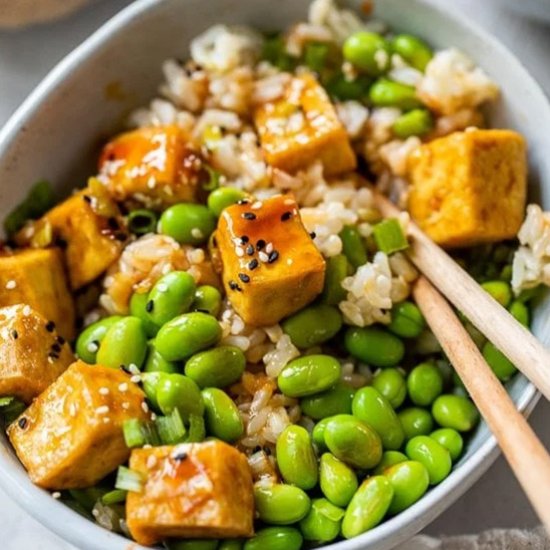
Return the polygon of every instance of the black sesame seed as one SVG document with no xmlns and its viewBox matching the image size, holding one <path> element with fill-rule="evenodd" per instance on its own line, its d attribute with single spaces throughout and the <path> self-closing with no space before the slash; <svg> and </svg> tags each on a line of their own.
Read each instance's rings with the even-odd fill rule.
<svg viewBox="0 0 550 550">
<path fill-rule="evenodd" d="M 287 221 L 291 219 L 292 215 L 293 214 L 289 211 L 285 211 L 281 216 L 281 221 Z"/>
<path fill-rule="evenodd" d="M 241 281 L 245 283 L 249 283 L 250 281 L 250 277 L 247 275 L 243 273 L 239 273 L 238 276 Z"/>
<path fill-rule="evenodd" d="M 184 460 L 188 457 L 188 453 L 184 452 L 182 452 L 173 456 L 172 458 L 176 461 L 180 462 Z"/>
<path fill-rule="evenodd" d="M 251 270 L 253 270 L 257 268 L 259 264 L 258 260 L 256 259 L 254 259 L 249 262 L 248 267 Z"/>
<path fill-rule="evenodd" d="M 12 336 L 15 340 L 16 339 L 18 338 L 18 334 L 17 330 L 13 330 L 12 332 Z"/>
<path fill-rule="evenodd" d="M 86 195 L 83 195 L 83 199 L 86 203 L 91 204 L 92 200 L 90 196 Z"/>
<path fill-rule="evenodd" d="M 269 254 L 268 259 L 268 263 L 272 263 L 276 261 L 277 260 L 279 256 L 279 252 L 276 250 L 274 250 Z"/>
<path fill-rule="evenodd" d="M 150 313 L 153 311 L 154 307 L 154 302 L 153 300 L 149 300 L 146 304 L 145 308 L 146 312 Z"/>
<path fill-rule="evenodd" d="M 67 241 L 61 238 L 57 238 L 56 241 L 56 245 L 63 249 L 67 248 Z"/>
<path fill-rule="evenodd" d="M 266 245 L 266 244 L 265 240 L 261 239 L 257 241 L 256 246 L 257 250 L 262 250 Z"/>
<path fill-rule="evenodd" d="M 18 421 L 18 425 L 21 429 L 25 429 L 25 428 L 27 425 L 27 418 L 25 417 L 21 417 Z"/>
<path fill-rule="evenodd" d="M 256 219 L 256 214 L 255 214 L 252 212 L 244 212 L 241 217 L 247 220 L 252 221 Z"/>
<path fill-rule="evenodd" d="M 263 450 L 267 456 L 270 456 L 272 451 L 271 450 L 269 447 L 265 446 L 264 445 Z"/>
<path fill-rule="evenodd" d="M 53 359 L 58 359 L 59 357 L 59 355 L 58 354 L 54 352 L 50 352 L 47 356 Z"/>
<path fill-rule="evenodd" d="M 235 281 L 231 280 L 230 279 L 229 284 L 230 289 L 236 291 L 241 292 L 242 290 L 240 286 Z"/>
<path fill-rule="evenodd" d="M 58 343 L 54 343 L 51 347 L 52 351 L 58 353 L 62 352 L 61 351 L 61 347 Z"/>
<path fill-rule="evenodd" d="M 45 326 L 45 327 L 48 332 L 53 332 L 55 329 L 55 323 L 52 321 L 48 321 Z"/>
<path fill-rule="evenodd" d="M 262 447 L 258 445 L 256 446 L 252 449 L 253 454 L 254 453 L 256 453 L 261 451 L 262 449 Z"/>
<path fill-rule="evenodd" d="M 309 235 L 310 235 L 311 239 L 315 239 L 316 238 L 316 234 L 313 230 Z"/>
<path fill-rule="evenodd" d="M 62 336 L 58 336 L 57 338 L 57 342 L 61 345 L 63 345 L 66 341 Z"/>
<path fill-rule="evenodd" d="M 114 235 L 115 239 L 119 241 L 124 241 L 127 239 L 127 235 L 123 232 L 116 232 Z"/>
<path fill-rule="evenodd" d="M 241 243 L 244 244 L 248 243 L 249 241 L 249 237 L 246 235 L 244 235 L 240 237 Z"/>
<path fill-rule="evenodd" d="M 115 230 L 119 229 L 120 227 L 120 226 L 116 218 L 112 217 L 109 217 L 107 221 L 108 224 L 110 229 Z"/>
<path fill-rule="evenodd" d="M 240 205 L 244 205 L 249 204 L 250 201 L 247 199 L 242 199 L 236 202 L 238 203 L 236 204 Z"/>
<path fill-rule="evenodd" d="M 247 255 L 251 256 L 253 255 L 255 250 L 253 245 L 251 244 L 250 244 L 246 247 L 246 251 Z"/>
</svg>

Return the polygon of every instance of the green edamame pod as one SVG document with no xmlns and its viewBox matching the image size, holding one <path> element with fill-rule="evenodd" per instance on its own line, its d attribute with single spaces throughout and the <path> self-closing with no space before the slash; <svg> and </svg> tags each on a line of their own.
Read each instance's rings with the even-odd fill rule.
<svg viewBox="0 0 550 550">
<path fill-rule="evenodd" d="M 158 332 L 160 326 L 153 322 L 147 310 L 149 301 L 148 293 L 139 293 L 135 292 L 131 297 L 129 305 L 130 316 L 131 315 L 138 318 L 142 321 L 144 330 L 148 337 L 154 337 Z"/>
<path fill-rule="evenodd" d="M 429 362 L 425 362 L 413 368 L 407 379 L 407 386 L 409 397 L 414 404 L 420 406 L 430 406 L 434 401 L 443 391 L 443 376 L 437 366 Z"/>
<path fill-rule="evenodd" d="M 324 453 L 321 457 L 319 471 L 320 488 L 325 497 L 336 506 L 346 507 L 357 490 L 358 484 L 357 476 L 353 470 L 343 462 L 330 453 Z"/>
<path fill-rule="evenodd" d="M 374 470 L 374 475 L 380 475 L 384 474 L 385 470 L 394 465 L 408 460 L 408 457 L 404 453 L 397 451 L 385 451 L 380 462 Z"/>
<path fill-rule="evenodd" d="M 238 408 L 234 402 L 224 391 L 217 388 L 207 388 L 201 391 L 204 405 L 206 428 L 209 434 L 228 443 L 234 442 L 242 436 L 244 429 L 243 423 Z"/>
<path fill-rule="evenodd" d="M 343 53 L 344 59 L 373 77 L 384 73 L 389 69 L 391 62 L 391 50 L 388 42 L 380 34 L 363 31 L 359 31 L 348 37 L 344 43 L 343 48 Z"/>
<path fill-rule="evenodd" d="M 221 346 L 195 354 L 185 363 L 185 374 L 195 381 L 199 387 L 204 388 L 208 387 L 223 388 L 228 386 L 238 381 L 245 370 L 246 360 L 244 354 L 240 349 L 233 346 Z"/>
<path fill-rule="evenodd" d="M 142 387 L 145 394 L 148 400 L 153 406 L 156 411 L 160 412 L 160 409 L 157 398 L 157 391 L 159 386 L 161 382 L 168 374 L 163 372 L 158 371 L 156 372 L 146 372 L 141 375 L 142 383 Z"/>
<path fill-rule="evenodd" d="M 133 364 L 139 369 L 142 365 L 144 361 L 147 349 L 147 341 L 142 321 L 136 317 L 128 316 L 118 321 L 111 326 L 106 333 L 101 343 L 97 356 L 97 363 L 112 368 L 128 367 Z"/>
<path fill-rule="evenodd" d="M 341 522 L 345 512 L 324 498 L 320 498 L 312 500 L 310 511 L 300 522 L 300 529 L 305 540 L 315 541 L 321 543 L 327 543 L 335 539 L 339 535 Z"/>
<path fill-rule="evenodd" d="M 277 464 L 283 478 L 287 482 L 305 490 L 309 490 L 316 486 L 318 479 L 318 474 L 317 461 L 309 434 L 305 428 L 297 425 L 289 425 L 279 436 L 276 443 L 276 450 Z"/>
<path fill-rule="evenodd" d="M 372 104 L 377 107 L 396 107 L 406 111 L 423 107 L 422 103 L 416 96 L 416 91 L 415 87 L 404 84 L 384 78 L 380 78 L 372 85 L 369 91 L 369 98 Z"/>
<path fill-rule="evenodd" d="M 373 387 L 368 386 L 359 389 L 356 393 L 352 403 L 352 411 L 354 416 L 374 429 L 378 434 L 382 442 L 384 449 L 397 450 L 401 447 L 405 439 L 405 434 L 402 426 L 395 412 L 388 401 Z"/>
<path fill-rule="evenodd" d="M 189 378 L 180 374 L 167 374 L 159 378 L 156 394 L 156 397 L 159 407 L 163 414 L 168 415 L 177 407 L 183 419 L 187 422 L 191 415 L 202 416 L 204 412 L 204 403 L 199 387 Z"/>
<path fill-rule="evenodd" d="M 396 335 L 403 338 L 415 338 L 419 336 L 426 327 L 425 319 L 416 304 L 408 301 L 404 301 L 394 305 L 391 311 L 391 321 L 387 328 Z"/>
<path fill-rule="evenodd" d="M 390 482 L 394 491 L 394 495 L 388 511 L 393 516 L 409 507 L 421 498 L 427 490 L 430 482 L 429 474 L 425 466 L 421 463 L 417 461 L 405 461 L 392 466 L 385 470 L 384 475 Z"/>
<path fill-rule="evenodd" d="M 413 438 L 406 444 L 406 454 L 412 460 L 420 462 L 425 467 L 428 472 L 431 486 L 439 483 L 449 475 L 452 467 L 452 461 L 449 451 L 429 436 L 421 435 Z"/>
<path fill-rule="evenodd" d="M 372 384 L 389 402 L 395 410 L 403 404 L 407 395 L 407 388 L 405 378 L 401 371 L 395 368 L 386 368 L 376 373 L 373 379 Z"/>
<path fill-rule="evenodd" d="M 254 489 L 254 493 L 256 509 L 259 519 L 268 523 L 276 525 L 287 525 L 295 523 L 303 519 L 309 511 L 311 503 L 307 494 L 301 489 L 292 485 L 278 484 L 266 486 L 256 485 Z"/>
<path fill-rule="evenodd" d="M 355 226 L 347 225 L 342 230 L 339 235 L 342 242 L 343 249 L 343 253 L 346 257 L 351 265 L 356 269 L 367 262 L 367 254 L 364 242 L 359 232 Z"/>
<path fill-rule="evenodd" d="M 227 186 L 221 186 L 210 193 L 207 199 L 208 208 L 213 212 L 215 216 L 219 217 L 224 209 L 236 203 L 240 200 L 246 198 L 246 193 L 239 189 Z"/>
<path fill-rule="evenodd" d="M 170 374 L 179 372 L 181 370 L 176 363 L 166 360 L 156 349 L 154 343 L 150 341 L 148 344 L 148 351 L 146 360 L 143 368 L 144 372 L 162 372 Z"/>
<path fill-rule="evenodd" d="M 466 432 L 471 430 L 477 423 L 479 419 L 479 414 L 474 404 L 468 398 L 450 394 L 446 394 L 437 398 L 432 407 L 432 414 L 437 423 L 444 428 L 451 428 L 461 432 Z"/>
<path fill-rule="evenodd" d="M 287 364 L 278 377 L 278 386 L 282 393 L 290 397 L 301 397 L 315 394 L 321 392 L 330 388 L 339 380 L 341 371 L 341 366 L 338 360 L 331 356 L 327 355 L 311 355 L 299 357 Z"/>
<path fill-rule="evenodd" d="M 529 323 L 530 313 L 528 307 L 523 303 L 518 300 L 511 303 L 508 309 L 512 316 L 520 323 L 527 328 L 529 327 Z"/>
<path fill-rule="evenodd" d="M 498 379 L 504 382 L 506 381 L 517 372 L 517 368 L 513 364 L 492 342 L 487 341 L 482 348 L 482 353 L 485 359 Z"/>
<path fill-rule="evenodd" d="M 415 109 L 402 114 L 396 119 L 392 127 L 394 134 L 401 139 L 406 139 L 412 136 L 424 136 L 432 130 L 433 126 L 433 118 L 430 112 L 426 109 Z"/>
<path fill-rule="evenodd" d="M 258 530 L 253 538 L 247 540 L 244 545 L 244 550 L 301 550 L 303 539 L 301 534 L 296 528 L 288 527 L 269 527 Z"/>
<path fill-rule="evenodd" d="M 374 476 L 366 479 L 361 485 L 353 497 L 346 511 L 342 524 L 342 535 L 348 539 L 359 535 L 371 529 L 380 523 L 386 514 L 391 504 L 393 498 L 394 492 L 393 488 L 389 480 L 384 476 Z"/>
<path fill-rule="evenodd" d="M 304 414 L 316 420 L 339 414 L 351 414 L 351 409 L 352 400 L 355 394 L 355 389 L 347 383 L 340 381 L 335 384 L 334 387 L 324 392 L 300 399 L 300 406 Z"/>
<path fill-rule="evenodd" d="M 350 268 L 347 258 L 342 254 L 327 258 L 324 287 L 322 295 L 323 302 L 329 305 L 337 305 L 346 298 L 346 292 L 341 285 L 344 278 L 348 276 Z"/>
<path fill-rule="evenodd" d="M 422 40 L 415 36 L 407 34 L 400 34 L 395 36 L 391 42 L 391 47 L 394 52 L 398 54 L 409 64 L 418 70 L 423 72 L 433 56 L 433 53 L 430 47 Z"/>
<path fill-rule="evenodd" d="M 324 438 L 325 429 L 327 424 L 331 417 L 328 417 L 323 419 L 316 423 L 311 434 L 313 443 L 314 443 L 318 451 L 322 451 L 326 449 L 326 446 Z"/>
<path fill-rule="evenodd" d="M 405 348 L 403 343 L 399 338 L 384 330 L 371 327 L 349 327 L 345 334 L 345 346 L 348 352 L 354 357 L 370 365 L 382 368 L 396 366 L 402 359 L 405 352 Z"/>
<path fill-rule="evenodd" d="M 338 308 L 323 304 L 306 307 L 284 320 L 281 324 L 283 331 L 290 336 L 293 344 L 299 348 L 306 349 L 321 344 L 334 337 L 339 331 L 342 325 L 342 316 Z"/>
<path fill-rule="evenodd" d="M 416 407 L 409 407 L 399 412 L 398 417 L 402 425 L 407 440 L 419 435 L 428 435 L 433 429 L 433 418 L 429 411 Z"/>
<path fill-rule="evenodd" d="M 165 210 L 160 217 L 159 228 L 160 233 L 171 237 L 180 243 L 198 246 L 204 244 L 216 227 L 216 216 L 204 205 L 192 203 L 181 203 L 172 206 Z"/>
<path fill-rule="evenodd" d="M 194 300 L 192 304 L 192 309 L 195 311 L 201 311 L 209 314 L 215 317 L 217 317 L 221 309 L 222 301 L 222 297 L 220 291 L 215 287 L 208 285 L 200 285 L 195 291 Z"/>
<path fill-rule="evenodd" d="M 88 326 L 81 332 L 76 341 L 75 350 L 78 357 L 85 362 L 89 364 L 95 364 L 98 350 L 106 334 L 110 327 L 123 318 L 122 316 L 111 316 L 102 319 Z"/>
<path fill-rule="evenodd" d="M 196 286 L 194 278 L 189 273 L 182 271 L 173 271 L 161 277 L 153 287 L 148 296 L 149 300 L 146 306 L 148 312 L 151 319 L 159 328 L 177 316 L 188 311 L 194 299 Z"/>
<path fill-rule="evenodd" d="M 507 282 L 501 281 L 488 281 L 481 284 L 481 287 L 488 293 L 498 302 L 504 307 L 507 307 L 511 301 L 512 297 L 512 292 L 510 286 Z"/>
<path fill-rule="evenodd" d="M 441 445 L 449 451 L 452 461 L 455 462 L 460 456 L 462 452 L 464 443 L 461 434 L 452 428 L 441 428 L 431 433 L 430 437 L 437 441 Z"/>
</svg>

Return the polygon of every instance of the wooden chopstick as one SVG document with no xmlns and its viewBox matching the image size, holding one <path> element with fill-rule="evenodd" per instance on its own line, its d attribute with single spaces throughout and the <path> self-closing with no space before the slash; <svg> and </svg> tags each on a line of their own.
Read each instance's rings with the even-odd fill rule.
<svg viewBox="0 0 550 550">
<path fill-rule="evenodd" d="M 550 400 L 550 352 L 502 306 L 480 287 L 478 283 L 445 252 L 428 237 L 415 223 L 411 222 L 409 226 L 409 235 L 411 239 L 411 245 L 407 253 L 414 264 L 449 301 L 467 317 L 469 321 L 495 345 L 536 387 L 546 398 Z M 397 216 L 401 211 L 384 196 L 377 192 L 374 193 L 377 206 L 385 217 Z"/>
<path fill-rule="evenodd" d="M 422 275 L 417 281 L 413 289 L 413 295 L 427 322 L 467 389 L 470 395 L 498 442 L 510 466 L 546 529 L 550 534 L 550 508 L 548 498 L 550 487 L 550 457 L 525 419 L 517 410 L 513 402 L 484 359 L 464 327 L 450 306 L 437 290 Z"/>
</svg>

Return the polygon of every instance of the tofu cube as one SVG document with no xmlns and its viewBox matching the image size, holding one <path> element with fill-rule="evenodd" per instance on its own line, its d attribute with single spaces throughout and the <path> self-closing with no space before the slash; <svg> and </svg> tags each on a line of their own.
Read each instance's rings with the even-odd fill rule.
<svg viewBox="0 0 550 550">
<path fill-rule="evenodd" d="M 59 377 L 75 359 L 70 347 L 63 338 L 58 335 L 54 327 L 42 315 L 28 307 L 21 304 L 0 309 L 0 396 L 15 396 L 28 404 Z"/>
<path fill-rule="evenodd" d="M 460 247 L 493 242 L 515 237 L 523 221 L 527 190 L 526 171 L 526 146 L 522 135 L 510 130 L 476 130 L 458 132 L 422 145 L 409 158 L 409 175 L 411 183 L 409 202 L 409 211 L 421 228 L 437 243 L 445 247 Z"/>
<path fill-rule="evenodd" d="M 75 335 L 75 314 L 73 298 L 68 288 L 63 262 L 62 252 L 56 248 L 49 249 L 25 249 L 9 255 L 0 256 L 0 307 L 22 304 L 27 305 L 38 312 L 48 320 L 54 322 L 59 334 L 68 340 L 72 340 Z"/>
<path fill-rule="evenodd" d="M 132 450 L 129 466 L 131 470 L 141 472 L 145 479 L 142 493 L 128 492 L 126 504 L 126 521 L 132 537 L 140 544 L 152 545 L 166 538 L 227 538 L 252 536 L 254 511 L 253 488 L 252 476 L 246 457 L 235 448 L 221 441 L 205 442 Z"/>
<path fill-rule="evenodd" d="M 124 440 L 122 426 L 125 420 L 134 418 L 146 420 L 149 416 L 142 407 L 146 397 L 138 386 L 130 382 L 130 377 L 123 371 L 98 365 L 92 366 L 77 360 L 52 385 L 48 387 L 8 429 L 8 436 L 19 458 L 27 470 L 32 481 L 43 488 L 59 490 L 92 486 L 127 460 L 130 454 Z"/>
<path fill-rule="evenodd" d="M 122 251 L 126 235 L 117 216 L 110 217 L 99 215 L 94 209 L 94 201 L 89 188 L 72 196 L 47 213 L 45 219 L 51 223 L 54 239 L 60 239 L 66 243 L 66 259 L 71 287 L 76 290 L 96 279 L 113 263 L 118 259 Z M 119 213 L 117 208 L 115 212 Z"/>
<path fill-rule="evenodd" d="M 99 165 L 101 177 L 106 179 L 109 190 L 116 200 L 122 200 L 132 197 L 141 200 L 145 198 L 155 204 L 169 205 L 174 203 L 195 201 L 201 193 L 200 183 L 207 181 L 208 177 L 200 153 L 191 143 L 190 138 L 185 131 L 175 125 L 161 127 L 146 127 L 122 134 L 106 145 L 101 155 Z"/>
<path fill-rule="evenodd" d="M 223 267 L 223 281 L 229 299 L 234 308 L 246 323 L 256 326 L 272 325 L 308 304 L 323 290 L 325 262 L 302 223 L 296 201 L 289 195 L 279 195 L 260 202 L 233 205 L 225 209 L 220 216 L 216 233 L 216 238 Z"/>
<path fill-rule="evenodd" d="M 309 165 L 316 160 L 322 161 L 325 175 L 333 175 L 351 170 L 356 167 L 356 158 L 344 127 L 338 118 L 335 109 L 325 91 L 311 74 L 304 74 L 291 80 L 287 86 L 283 97 L 263 104 L 257 108 L 254 114 L 254 121 L 261 140 L 261 146 L 268 164 L 288 172 L 294 172 Z"/>
</svg>

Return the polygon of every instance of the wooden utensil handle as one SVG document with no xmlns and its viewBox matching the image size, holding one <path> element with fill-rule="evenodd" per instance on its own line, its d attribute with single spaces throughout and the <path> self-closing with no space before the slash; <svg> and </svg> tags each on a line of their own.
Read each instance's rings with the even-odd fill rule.
<svg viewBox="0 0 550 550">
<path fill-rule="evenodd" d="M 498 442 L 514 473 L 548 532 L 550 533 L 550 457 L 525 419 L 516 409 L 511 399 L 488 365 L 451 307 L 441 295 L 424 277 L 420 277 L 414 286 L 413 295 L 428 324 L 442 346 L 449 359 L 460 376 L 470 395 Z"/>
<path fill-rule="evenodd" d="M 479 329 L 541 392 L 546 398 L 550 400 L 550 354 L 539 341 L 504 308 L 479 286 L 477 282 L 437 245 L 412 221 L 409 225 L 409 233 L 412 238 L 408 256 L 418 268 L 448 300 L 464 314 L 472 324 Z M 377 205 L 385 216 L 396 216 L 401 211 L 381 194 L 375 193 Z"/>
</svg>

